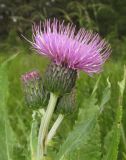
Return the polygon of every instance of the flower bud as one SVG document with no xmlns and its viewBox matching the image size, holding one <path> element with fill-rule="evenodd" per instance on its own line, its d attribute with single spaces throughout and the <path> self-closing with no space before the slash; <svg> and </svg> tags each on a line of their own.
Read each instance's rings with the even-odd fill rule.
<svg viewBox="0 0 126 160">
<path fill-rule="evenodd" d="M 60 66 L 62 65 L 56 65 L 55 63 L 51 63 L 48 67 L 45 73 L 44 80 L 44 85 L 48 91 L 52 92 L 59 95 L 64 95 L 66 93 L 70 93 L 72 89 L 75 85 L 76 80 L 77 76 L 77 71 L 67 67 L 64 65 Z"/>
<path fill-rule="evenodd" d="M 73 113 L 74 109 L 75 111 L 76 105 L 76 96 L 75 89 L 73 89 L 71 93 L 67 94 L 66 94 L 63 96 L 59 98 L 56 108 L 56 112 L 58 112 L 64 114 L 68 114 Z"/>
<path fill-rule="evenodd" d="M 44 88 L 42 84 L 42 80 L 39 73 L 37 71 L 33 71 L 28 73 L 27 73 L 24 75 L 22 75 L 23 88 L 25 96 L 26 105 L 31 108 L 36 109 L 40 108 L 41 107 L 46 106 L 48 104 L 49 96 L 49 92 L 47 92 Z"/>
</svg>

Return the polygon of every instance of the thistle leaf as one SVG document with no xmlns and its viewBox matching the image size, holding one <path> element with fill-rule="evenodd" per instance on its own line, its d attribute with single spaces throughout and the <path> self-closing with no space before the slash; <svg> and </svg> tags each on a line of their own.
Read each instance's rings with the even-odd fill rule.
<svg viewBox="0 0 126 160">
<path fill-rule="evenodd" d="M 78 148 L 76 152 L 72 152 L 69 157 L 70 160 L 84 160 L 82 159 L 87 160 L 101 160 L 101 148 L 100 129 L 99 124 L 97 123 L 94 130 L 85 144 L 83 144 L 83 145 L 80 149 Z"/>
<path fill-rule="evenodd" d="M 124 76 L 122 81 L 117 83 L 119 84 L 119 87 L 120 94 L 119 97 L 119 104 L 117 108 L 115 121 L 111 130 L 107 135 L 105 139 L 104 147 L 105 151 L 106 154 L 103 156 L 103 160 L 117 160 L 118 152 L 118 147 L 120 140 L 121 127 L 122 113 L 122 104 L 124 91 L 125 87 L 126 79 L 126 70 L 124 67 Z"/>
<path fill-rule="evenodd" d="M 9 144 L 10 134 L 8 122 L 6 110 L 6 103 L 8 95 L 8 81 L 6 72 L 6 68 L 4 67 L 0 67 L 0 103 L 1 101 L 0 110 L 0 127 L 1 125 L 0 134 L 0 143 L 1 141 L 0 150 L 0 159 L 4 160 L 8 160 L 12 159 L 10 157 L 10 142 Z"/>
<path fill-rule="evenodd" d="M 106 103 L 110 100 L 111 96 L 111 83 L 109 82 L 109 78 L 107 78 L 107 84 L 108 84 L 106 88 L 104 89 L 101 102 L 100 107 L 101 113 L 104 109 L 104 107 Z"/>
<path fill-rule="evenodd" d="M 91 97 L 88 98 L 84 100 L 82 106 L 84 108 L 80 108 L 78 116 L 78 121 L 77 121 L 73 130 L 68 136 L 66 140 L 61 147 L 58 154 L 57 159 L 58 160 L 63 160 L 68 159 L 72 160 L 77 159 L 96 160 L 101 160 L 101 141 L 100 128 L 98 123 L 98 119 L 99 115 L 103 109 L 103 108 L 108 101 L 109 101 L 111 93 L 110 90 L 111 86 L 108 80 L 108 85 L 103 92 L 103 94 L 100 106 L 100 108 L 97 104 L 96 94 L 97 86 L 98 81 L 95 86 L 96 89 L 93 90 Z"/>
<path fill-rule="evenodd" d="M 57 156 L 57 160 L 63 160 L 70 155 L 70 153 L 75 151 L 79 148 L 80 148 L 85 144 L 87 143 L 90 136 L 93 131 L 94 131 L 98 116 L 99 110 L 98 106 L 94 104 L 96 103 L 96 101 L 95 96 L 93 96 L 89 98 L 88 101 L 84 101 L 87 102 L 86 105 L 88 104 L 88 105 L 87 109 L 81 108 L 79 112 L 78 120 L 72 132 L 70 133 L 65 141 L 61 147 Z M 85 103 L 82 104 L 85 105 Z"/>
<path fill-rule="evenodd" d="M 83 159 L 90 160 L 101 160 L 102 147 L 101 146 L 101 138 L 100 127 L 98 121 L 97 121 L 94 131 L 92 132 L 89 138 L 86 143 L 84 143 L 82 147 L 75 152 L 72 152 L 69 157 L 70 160 L 74 160 L 79 159 L 79 160 Z M 102 96 L 100 107 L 100 114 L 103 111 L 106 106 L 106 103 L 110 100 L 111 94 L 111 85 L 109 81 L 109 79 L 107 79 L 108 86 L 107 84 L 107 86 L 104 90 Z M 94 96 L 92 95 L 96 94 L 96 91 L 98 86 L 99 78 L 98 81 L 97 81 L 91 96 Z M 95 103 L 95 98 L 94 100 L 94 105 Z M 90 114 L 92 113 L 88 113 L 86 114 Z M 88 104 L 87 107 L 89 107 Z"/>
<path fill-rule="evenodd" d="M 10 125 L 7 112 L 7 106 L 8 90 L 8 86 L 9 82 L 8 84 L 7 68 L 6 66 L 7 62 L 3 62 L 5 63 L 1 64 L 0 69 L 0 159 L 3 160 L 12 160 L 12 156 L 14 140 L 15 138 L 14 139 L 14 134 Z"/>
</svg>

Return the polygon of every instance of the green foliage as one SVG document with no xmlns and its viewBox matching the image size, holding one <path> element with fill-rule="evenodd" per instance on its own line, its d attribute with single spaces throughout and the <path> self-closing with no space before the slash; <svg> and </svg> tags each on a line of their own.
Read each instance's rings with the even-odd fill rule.
<svg viewBox="0 0 126 160">
<path fill-rule="evenodd" d="M 92 78 L 87 76 L 82 73 L 77 83 L 77 105 L 78 111 L 75 112 L 73 116 L 64 117 L 66 118 L 60 127 L 57 134 L 48 150 L 49 155 L 48 158 L 52 160 L 54 159 L 77 160 L 75 159 L 82 160 L 84 159 L 89 160 L 107 160 L 111 159 L 116 160 L 118 155 L 118 160 L 122 158 L 125 159 L 125 124 L 125 115 L 124 108 L 118 107 L 123 105 L 122 104 L 125 80 L 119 83 L 120 92 L 118 89 L 117 81 L 120 81 L 122 73 L 122 64 L 118 62 L 116 64 L 113 62 L 109 62 L 105 68 L 106 72 L 102 73 L 100 77 L 96 76 Z M 36 136 L 36 132 L 32 132 L 37 129 L 38 124 L 32 120 L 31 114 L 32 115 L 31 111 L 24 107 L 20 83 L 20 76 L 25 73 L 23 72 L 30 71 L 35 68 L 39 69 L 42 73 L 47 63 L 44 59 L 40 59 L 40 57 L 34 56 L 30 54 L 20 54 L 19 56 L 8 64 L 9 66 L 6 71 L 6 64 L 8 61 L 4 61 L 3 66 L 4 71 L 1 70 L 0 86 L 0 93 L 5 91 L 5 90 L 9 91 L 9 98 L 7 102 L 8 93 L 1 95 L 7 98 L 5 98 L 4 104 L 1 103 L 1 107 L 0 121 L 4 124 L 3 115 L 5 110 L 7 121 L 7 129 L 9 133 L 9 136 L 7 140 L 9 147 L 11 143 L 11 146 L 9 152 L 13 160 L 30 160 L 30 149 L 32 152 L 32 158 L 35 152 L 35 148 L 37 141 Z M 32 138 L 31 144 L 32 142 L 31 149 L 29 146 L 31 125 L 36 128 L 32 130 L 31 134 Z M 3 125 L 0 125 L 0 138 L 4 135 L 2 128 L 3 128 Z M 5 150 L 1 150 L 0 156 L 6 155 Z M 123 111 L 124 121 L 121 122 L 122 117 L 121 114 Z M 8 82 L 8 78 L 10 82 L 9 85 L 4 85 Z M 121 123 L 122 123 L 123 128 L 119 128 Z M 0 145 L 0 147 L 4 148 L 4 145 Z M 126 104 L 125 98 L 123 104 Z M 106 85 L 106 78 L 107 80 L 107 88 Z M 4 142 L 0 139 L 2 144 Z M 19 51 L 22 52 L 23 48 Z M 14 58 L 14 55 L 10 60 Z M 95 83 L 96 79 L 98 81 Z M 109 79 L 107 78 L 109 75 Z"/>
<path fill-rule="evenodd" d="M 119 103 L 117 108 L 116 113 L 115 121 L 112 127 L 111 132 L 110 130 L 105 138 L 105 147 L 104 145 L 106 153 L 103 158 L 103 160 L 116 160 L 118 155 L 118 148 L 120 140 L 121 133 L 121 129 L 122 113 L 122 103 L 125 86 L 126 80 L 126 69 L 124 69 L 124 76 L 122 81 L 117 83 L 119 84 L 119 92 L 120 93 L 119 98 Z"/>
<path fill-rule="evenodd" d="M 1 85 L 0 90 L 0 159 L 5 160 L 11 160 L 13 156 L 13 149 L 15 141 L 14 133 L 10 125 L 10 123 L 8 117 L 7 107 L 8 91 L 8 84 L 9 86 L 7 71 L 7 62 L 14 58 L 15 58 L 16 55 L 13 56 L 0 65 L 0 87 Z"/>
<path fill-rule="evenodd" d="M 66 159 L 66 157 L 72 152 L 76 150 L 74 149 L 81 147 L 83 143 L 86 143 L 88 138 L 88 137 L 93 130 L 96 122 L 96 115 L 98 110 L 97 106 L 92 106 L 94 107 L 93 110 L 93 114 L 90 115 L 90 111 L 88 114 L 85 119 L 83 119 L 76 123 L 76 127 L 75 125 L 74 129 L 69 135 L 66 140 L 61 147 L 58 154 L 57 159 L 61 160 Z M 82 109 L 81 112 L 82 113 L 84 114 L 82 115 L 86 115 Z"/>
<path fill-rule="evenodd" d="M 104 105 L 109 101 L 110 97 L 110 82 L 109 82 L 107 87 L 103 92 L 103 96 L 101 102 L 100 107 L 98 107 L 97 102 L 95 91 L 97 90 L 99 79 L 98 80 L 95 86 L 91 96 L 82 102 L 82 105 L 80 109 L 79 108 L 78 119 L 74 127 L 72 132 L 69 134 L 67 138 L 61 146 L 58 154 L 57 159 L 62 160 L 67 158 L 73 160 L 78 158 L 79 159 L 83 158 L 88 160 L 88 159 L 92 160 L 101 159 L 101 148 L 100 131 L 100 127 L 98 122 L 98 118 L 101 111 L 102 112 Z"/>
<path fill-rule="evenodd" d="M 98 123 L 97 123 L 93 131 L 85 144 L 84 142 L 82 147 L 77 149 L 77 151 L 71 153 L 71 155 L 69 157 L 70 160 L 78 160 L 76 159 L 83 160 L 81 159 L 90 160 L 101 160 L 101 147 L 100 142 L 101 144 L 100 135 L 100 128 Z"/>
</svg>

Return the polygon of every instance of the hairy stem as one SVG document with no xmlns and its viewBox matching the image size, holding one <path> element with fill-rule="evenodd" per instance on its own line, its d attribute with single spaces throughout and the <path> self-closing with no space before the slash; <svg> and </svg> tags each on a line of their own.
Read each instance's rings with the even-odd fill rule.
<svg viewBox="0 0 126 160">
<path fill-rule="evenodd" d="M 46 144 L 48 144 L 52 139 L 55 135 L 57 130 L 59 127 L 64 118 L 64 115 L 63 114 L 59 114 L 59 115 L 52 127 L 48 134 L 46 141 Z"/>
<path fill-rule="evenodd" d="M 47 136 L 49 126 L 50 122 L 51 119 L 55 108 L 57 102 L 58 96 L 52 93 L 50 93 L 50 99 L 48 104 L 47 109 L 44 115 L 44 117 L 42 117 L 42 118 L 39 131 L 38 140 L 37 155 L 37 159 L 39 160 L 43 160 L 44 155 L 45 153 L 44 154 L 45 148 L 45 140 Z"/>
</svg>

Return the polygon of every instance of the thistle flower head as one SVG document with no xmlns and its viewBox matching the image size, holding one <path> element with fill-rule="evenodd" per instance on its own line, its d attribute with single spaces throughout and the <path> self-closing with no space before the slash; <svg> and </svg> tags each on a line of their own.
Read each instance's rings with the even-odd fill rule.
<svg viewBox="0 0 126 160">
<path fill-rule="evenodd" d="M 99 35 L 89 31 L 87 31 L 83 28 L 81 28 L 77 33 L 76 31 L 76 27 L 72 24 L 65 25 L 63 20 L 62 22 L 61 22 L 56 19 L 55 19 L 51 22 L 50 20 L 46 20 L 42 25 L 41 23 L 38 25 L 34 24 L 33 27 L 33 42 L 30 42 L 35 50 L 41 55 L 43 55 L 49 57 L 56 65 L 65 66 L 74 70 L 81 70 L 85 72 L 90 75 L 100 72 L 105 61 L 106 61 L 110 54 L 111 50 L 110 45 L 103 39 L 101 39 Z"/>
<path fill-rule="evenodd" d="M 58 112 L 66 115 L 67 114 L 72 114 L 76 109 L 76 90 L 74 87 L 71 92 L 71 93 L 63 95 L 63 96 L 58 99 L 58 102 L 56 108 L 56 112 Z"/>
<path fill-rule="evenodd" d="M 22 75 L 21 79 L 23 84 L 23 88 L 25 96 L 26 105 L 31 108 L 33 109 L 37 109 L 39 108 L 47 105 L 49 97 L 49 92 L 46 91 L 43 86 L 41 77 L 40 76 L 39 72 L 35 71 L 31 71 L 33 72 L 24 73 L 26 74 Z"/>
</svg>

